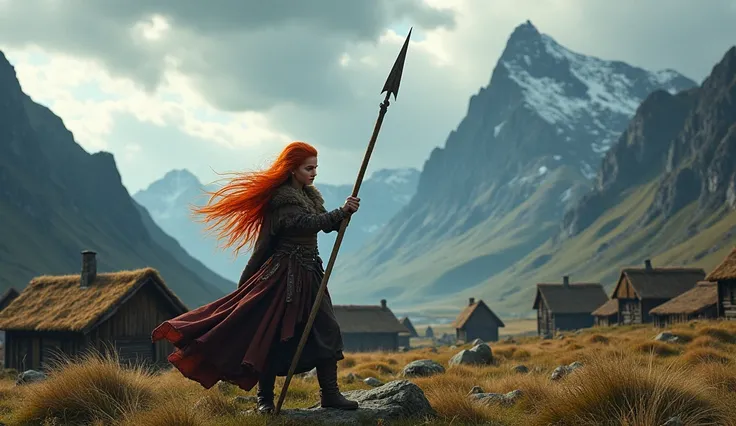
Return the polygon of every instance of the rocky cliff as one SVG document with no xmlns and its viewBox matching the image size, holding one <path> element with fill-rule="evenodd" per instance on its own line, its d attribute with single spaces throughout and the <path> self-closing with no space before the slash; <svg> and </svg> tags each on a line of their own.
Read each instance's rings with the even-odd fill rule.
<svg viewBox="0 0 736 426">
<path fill-rule="evenodd" d="M 75 142 L 72 134 L 64 126 L 62 120 L 47 108 L 36 103 L 23 93 L 13 68 L 0 52 L 0 217 L 0 288 L 4 290 L 11 286 L 22 289 L 34 275 L 78 273 L 81 267 L 81 250 L 90 249 L 98 252 L 98 268 L 102 272 L 151 266 L 159 270 L 169 286 L 190 307 L 213 300 L 236 285 L 213 273 L 186 253 L 159 229 L 147 228 L 145 210 L 141 211 L 123 186 L 112 155 L 105 152 L 89 154 Z"/>
<path fill-rule="evenodd" d="M 694 82 L 672 70 L 652 72 L 617 61 L 608 61 L 570 51 L 526 21 L 512 32 L 487 86 L 471 97 L 466 115 L 457 128 L 449 134 L 445 146 L 432 151 L 422 170 L 416 196 L 361 252 L 361 257 L 343 258 L 332 291 L 338 300 L 360 297 L 373 300 L 380 295 L 392 298 L 394 304 L 423 302 L 452 295 L 477 285 L 507 268 L 558 233 L 563 214 L 593 185 L 601 159 L 622 132 L 644 98 L 656 91 L 673 94 L 695 86 Z"/>
</svg>

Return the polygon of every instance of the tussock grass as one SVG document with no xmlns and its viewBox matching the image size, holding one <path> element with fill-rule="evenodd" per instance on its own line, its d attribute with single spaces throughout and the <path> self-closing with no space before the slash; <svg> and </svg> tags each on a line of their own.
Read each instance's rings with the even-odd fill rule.
<svg viewBox="0 0 736 426">
<path fill-rule="evenodd" d="M 611 360 L 588 366 L 578 374 L 570 376 L 566 386 L 559 386 L 554 404 L 546 404 L 539 412 L 533 424 L 540 425 L 554 424 L 577 425 L 595 424 L 600 425 L 661 425 L 674 416 L 679 416 L 684 424 L 702 424 L 723 425 L 730 424 L 729 410 L 713 398 L 704 395 L 702 384 L 696 380 L 692 380 L 685 371 L 672 369 L 660 370 L 651 365 L 647 366 L 633 366 L 623 358 L 619 360 Z"/>
<path fill-rule="evenodd" d="M 68 360 L 58 360 L 53 370 L 46 381 L 22 387 L 22 403 L 14 414 L 19 424 L 33 424 L 48 418 L 56 419 L 66 424 L 75 424 L 96 421 L 112 421 L 127 413 L 149 409 L 155 397 L 154 381 L 150 373 L 139 367 L 124 369 L 120 368 L 117 359 L 112 355 L 103 356 L 99 354 L 89 353 L 79 363 Z"/>
<path fill-rule="evenodd" d="M 338 364 L 342 390 L 369 389 L 360 379 L 348 384 L 345 379 L 351 372 L 363 378 L 374 377 L 384 382 L 399 379 L 402 367 L 413 360 L 432 359 L 444 365 L 447 373 L 409 379 L 422 389 L 437 413 L 438 419 L 402 421 L 398 425 L 426 424 L 531 426 L 546 424 L 569 425 L 597 424 L 602 425 L 659 426 L 673 416 L 679 416 L 684 424 L 736 426 L 736 367 L 736 323 L 699 321 L 680 325 L 668 330 L 681 337 L 677 344 L 653 341 L 660 330 L 647 325 L 592 329 L 560 339 L 544 340 L 534 337 L 519 337 L 512 343 L 490 343 L 496 360 L 489 366 L 448 365 L 449 359 L 460 350 L 471 348 L 469 343 L 454 348 L 440 347 L 436 353 L 425 347 L 402 353 L 351 353 Z M 206 426 L 265 425 L 266 418 L 246 412 L 255 408 L 253 401 L 234 401 L 237 396 L 255 396 L 255 389 L 248 392 L 223 382 L 208 390 L 185 378 L 175 369 L 153 372 L 137 367 L 121 367 L 112 356 L 90 355 L 78 361 L 60 361 L 50 372 L 46 382 L 15 387 L 10 371 L 0 382 L 0 421 L 10 426 L 82 424 L 101 426 L 163 425 Z M 284 408 L 306 408 L 319 401 L 317 379 L 298 377 L 291 382 Z M 487 392 L 503 394 L 519 389 L 523 393 L 513 405 L 484 404 L 471 400 L 467 395 L 475 385 Z M 550 381 L 550 374 L 558 365 L 567 365 L 576 361 L 582 362 L 584 366 L 558 381 Z M 280 425 L 298 424 L 281 418 L 268 420 L 268 424 Z M 519 364 L 525 365 L 530 372 L 520 374 L 512 369 Z M 283 386 L 284 378 L 277 378 L 276 394 Z"/>
</svg>

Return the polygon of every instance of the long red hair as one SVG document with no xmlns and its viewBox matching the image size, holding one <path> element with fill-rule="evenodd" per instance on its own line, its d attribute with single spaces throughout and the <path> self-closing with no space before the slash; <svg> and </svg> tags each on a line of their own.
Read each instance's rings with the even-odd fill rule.
<svg viewBox="0 0 736 426">
<path fill-rule="evenodd" d="M 217 234 L 218 240 L 227 240 L 221 247 L 228 248 L 235 245 L 235 255 L 245 246 L 251 247 L 257 238 L 265 213 L 268 204 L 275 189 L 287 181 L 291 172 L 305 162 L 308 158 L 317 156 L 317 150 L 312 146 L 304 142 L 296 141 L 286 146 L 268 169 L 253 172 L 229 173 L 235 175 L 225 185 L 216 191 L 212 192 L 206 191 L 210 196 L 207 205 L 193 209 L 194 213 L 203 216 L 201 222 L 210 222 L 206 230 L 211 231 L 219 227 Z"/>
</svg>

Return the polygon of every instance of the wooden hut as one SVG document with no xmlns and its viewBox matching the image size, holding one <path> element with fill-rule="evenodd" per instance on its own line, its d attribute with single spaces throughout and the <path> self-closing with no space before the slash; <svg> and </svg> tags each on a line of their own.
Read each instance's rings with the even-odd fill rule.
<svg viewBox="0 0 736 426">
<path fill-rule="evenodd" d="M 20 293 L 13 287 L 8 288 L 2 296 L 0 296 L 0 311 L 4 310 L 14 299 L 18 297 Z"/>
<path fill-rule="evenodd" d="M 619 323 L 619 299 L 609 299 L 607 302 L 592 312 L 594 325 L 602 327 L 606 327 L 615 325 Z"/>
<path fill-rule="evenodd" d="M 430 326 L 428 326 L 425 332 L 425 337 L 428 338 L 435 338 L 433 328 Z"/>
<path fill-rule="evenodd" d="M 453 324 L 456 331 L 456 340 L 461 341 L 469 342 L 477 338 L 487 342 L 497 341 L 499 337 L 499 327 L 506 327 L 501 319 L 481 300 L 476 301 L 471 297 L 468 304 L 455 320 Z"/>
<path fill-rule="evenodd" d="M 703 281 L 698 283 L 695 287 L 676 297 L 650 310 L 649 313 L 656 327 L 668 327 L 674 324 L 686 322 L 695 319 L 712 319 L 718 317 L 717 306 L 718 298 L 717 287 L 717 283 Z"/>
<path fill-rule="evenodd" d="M 706 274 L 704 270 L 700 268 L 665 267 L 653 268 L 651 262 L 647 259 L 644 268 L 626 268 L 622 270 L 611 297 L 619 300 L 619 316 L 621 324 L 634 324 L 651 323 L 652 319 L 649 314 L 650 310 L 680 295 L 693 288 L 699 282 L 704 280 Z"/>
<path fill-rule="evenodd" d="M 706 278 L 708 281 L 717 282 L 717 314 L 719 317 L 731 320 L 736 320 L 736 246 L 730 253 Z"/>
<path fill-rule="evenodd" d="M 555 331 L 574 330 L 591 327 L 593 323 L 592 312 L 605 303 L 608 299 L 602 285 L 598 283 L 571 283 L 568 276 L 564 276 L 561 283 L 537 283 L 537 290 L 534 302 L 533 309 L 537 310 L 537 326 L 539 335 L 552 335 Z"/>
<path fill-rule="evenodd" d="M 412 323 L 408 317 L 403 317 L 400 321 L 402 325 L 404 325 L 408 331 L 399 334 L 399 346 L 404 347 L 410 347 L 410 339 L 413 337 L 418 337 L 418 334 Z"/>
<path fill-rule="evenodd" d="M 186 307 L 167 287 L 157 271 L 151 268 L 111 273 L 97 273 L 95 252 L 84 251 L 81 274 L 60 276 L 41 276 L 33 279 L 28 285 L 0 314 L 0 327 L 6 334 L 4 367 L 19 369 L 42 369 L 58 352 L 73 357 L 89 350 L 104 352 L 113 348 L 122 362 L 137 361 L 152 363 L 165 363 L 167 357 L 174 348 L 167 342 L 151 343 L 151 331 L 162 322 L 187 311 Z"/>
<path fill-rule="evenodd" d="M 399 321 L 388 307 L 385 299 L 378 305 L 335 305 L 333 308 L 340 327 L 343 339 L 344 350 L 348 352 L 397 351 L 399 347 L 399 333 L 409 333 L 408 329 L 403 325 Z"/>
</svg>

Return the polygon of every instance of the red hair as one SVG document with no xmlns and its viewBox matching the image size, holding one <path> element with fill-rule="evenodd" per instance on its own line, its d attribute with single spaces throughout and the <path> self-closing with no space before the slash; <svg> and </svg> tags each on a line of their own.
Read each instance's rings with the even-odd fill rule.
<svg viewBox="0 0 736 426">
<path fill-rule="evenodd" d="M 210 198 L 206 206 L 193 209 L 194 213 L 204 216 L 201 222 L 212 222 L 207 228 L 208 232 L 220 227 L 216 234 L 219 240 L 227 239 L 222 248 L 231 247 L 237 243 L 235 254 L 244 246 L 252 246 L 257 238 L 267 206 L 275 189 L 287 181 L 290 173 L 304 163 L 308 158 L 317 156 L 317 150 L 312 146 L 304 142 L 297 141 L 291 143 L 285 147 L 270 167 L 264 170 L 252 172 L 234 173 L 235 177 L 217 191 L 209 192 Z"/>
</svg>

